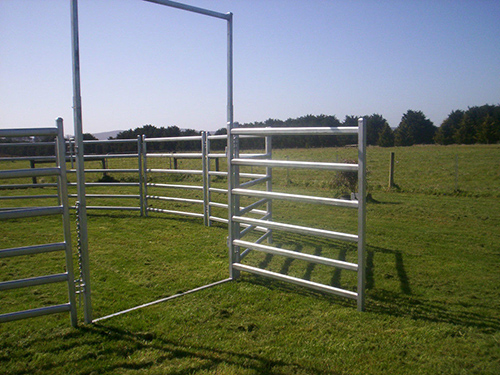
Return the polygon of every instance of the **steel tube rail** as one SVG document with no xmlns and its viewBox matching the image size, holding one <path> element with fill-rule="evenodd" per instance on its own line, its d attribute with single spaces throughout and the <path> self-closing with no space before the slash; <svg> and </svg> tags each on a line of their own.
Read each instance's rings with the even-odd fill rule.
<svg viewBox="0 0 500 375">
<path fill-rule="evenodd" d="M 267 231 L 267 232 L 263 234 L 263 235 L 253 242 L 255 244 L 259 244 L 261 243 L 272 236 L 272 231 Z M 242 251 L 240 256 L 242 260 L 243 258 L 247 256 L 252 249 L 251 249 L 247 247 L 243 252 Z M 243 242 L 245 242 L 244 240 Z"/>
<path fill-rule="evenodd" d="M 218 193 L 227 194 L 228 190 L 227 189 L 215 188 L 210 188 L 209 191 L 212 192 Z"/>
<path fill-rule="evenodd" d="M 41 136 L 57 136 L 57 128 L 52 127 L 50 128 L 37 128 L 15 129 L 0 129 L 0 137 L 18 137 Z"/>
<path fill-rule="evenodd" d="M 114 198 L 133 199 L 140 199 L 142 195 L 137 195 L 129 194 L 131 195 L 123 194 L 86 194 L 87 199 L 88 198 Z M 77 197 L 77 194 L 69 194 L 68 197 Z"/>
<path fill-rule="evenodd" d="M 259 210 L 255 211 L 254 210 L 258 207 L 269 202 L 269 199 L 265 198 L 263 199 L 262 199 L 253 203 L 246 207 L 240 207 L 240 209 L 238 215 L 243 215 L 247 213 L 253 211 L 251 212 L 267 214 L 267 211 L 263 211 Z"/>
<path fill-rule="evenodd" d="M 185 170 L 165 169 L 147 169 L 147 172 L 152 173 L 162 173 L 181 174 L 187 174 L 198 175 L 202 175 L 203 172 L 200 170 Z"/>
<path fill-rule="evenodd" d="M 87 209 L 90 210 L 105 210 L 132 211 L 140 211 L 141 208 L 140 207 L 136 207 L 116 206 L 87 206 Z"/>
<path fill-rule="evenodd" d="M 276 127 L 274 128 L 240 128 L 234 129 L 233 134 L 240 135 L 269 136 L 268 135 L 358 135 L 358 127 Z"/>
<path fill-rule="evenodd" d="M 0 143 L 0 146 L 4 147 L 15 146 L 42 146 L 55 145 L 55 142 L 38 142 L 34 143 L 30 142 L 12 142 L 10 143 Z"/>
<path fill-rule="evenodd" d="M 263 269 L 257 268 L 237 263 L 232 266 L 239 270 L 274 279 L 317 290 L 321 292 L 337 295 L 353 299 L 357 299 L 357 293 L 318 283 L 282 274 L 269 271 Z"/>
<path fill-rule="evenodd" d="M 313 255 L 279 248 L 246 241 L 239 240 L 235 240 L 236 244 L 242 247 L 275 255 L 278 255 L 310 262 L 344 269 L 354 271 L 358 271 L 358 265 L 354 263 L 347 262 Z"/>
<path fill-rule="evenodd" d="M 190 203 L 203 204 L 204 202 L 203 200 L 195 199 L 182 198 L 174 197 L 168 197 L 160 196 L 148 195 L 147 198 L 150 199 L 168 201 L 178 202 L 185 203 Z"/>
<path fill-rule="evenodd" d="M 359 202 L 358 211 L 358 265 L 359 269 L 358 274 L 358 292 L 359 296 L 357 300 L 357 307 L 359 311 L 364 311 L 365 307 L 365 295 L 366 273 L 366 258 L 365 254 L 366 242 L 365 234 L 366 228 L 366 119 L 361 117 L 358 121 L 359 132 L 358 137 L 358 161 L 359 165 L 358 176 L 358 198 Z"/>
<path fill-rule="evenodd" d="M 214 216 L 210 216 L 210 220 L 213 221 L 224 223 L 224 224 L 228 224 L 228 219 L 218 217 Z"/>
<path fill-rule="evenodd" d="M 84 173 L 137 173 L 140 171 L 137 169 L 85 169 Z M 74 173 L 78 171 L 76 170 L 69 170 L 68 172 Z M 115 185 L 117 185 L 116 182 Z"/>
<path fill-rule="evenodd" d="M 6 211 L 0 211 L 0 219 L 22 218 L 33 217 L 46 216 L 55 215 L 59 215 L 63 213 L 63 206 L 55 206 L 53 207 L 43 207 L 27 208 L 23 208 Z"/>
<path fill-rule="evenodd" d="M 136 140 L 131 138 L 132 139 L 118 139 L 98 140 L 83 140 L 83 144 L 98 144 L 117 143 L 132 143 L 136 142 Z"/>
<path fill-rule="evenodd" d="M 203 218 L 204 216 L 203 214 L 190 212 L 180 211 L 175 210 L 171 210 L 156 208 L 149 207 L 148 206 L 147 211 L 155 212 L 159 212 L 164 213 L 181 215 L 194 217 L 199 218 Z"/>
<path fill-rule="evenodd" d="M 265 177 L 253 180 L 240 184 L 240 187 L 245 188 L 257 185 L 262 183 L 267 182 L 271 180 L 271 176 L 266 176 L 268 177 Z"/>
<path fill-rule="evenodd" d="M 97 183 L 85 183 L 85 186 L 93 187 L 97 187 L 102 186 L 100 187 L 109 186 L 114 186 L 114 187 L 118 186 L 122 187 L 123 186 L 139 186 L 140 184 L 141 183 L 133 182 L 128 182 L 130 183 L 122 182 L 117 183 L 115 182 L 107 182 L 109 183 L 103 182 L 99 182 Z M 74 183 L 68 183 L 68 186 L 75 186 L 78 184 Z"/>
<path fill-rule="evenodd" d="M 147 137 L 146 142 L 152 143 L 159 142 L 167 142 L 188 141 L 200 141 L 202 137 L 200 136 L 180 136 L 176 137 L 168 137 L 148 138 Z"/>
<path fill-rule="evenodd" d="M 233 192 L 234 194 L 247 196 L 254 197 L 283 200 L 300 202 L 305 203 L 320 204 L 343 207 L 350 208 L 358 208 L 358 201 L 354 201 L 341 199 L 321 197 L 303 195 L 282 193 L 278 192 L 273 192 L 263 191 L 244 189 L 234 189 Z"/>
<path fill-rule="evenodd" d="M 232 162 L 233 164 L 246 166 L 269 167 L 297 168 L 313 169 L 320 170 L 345 171 L 349 171 L 358 172 L 358 165 L 356 164 L 335 163 L 315 162 L 290 161 L 284 160 L 266 160 L 244 159 L 238 158 L 240 159 L 233 159 Z"/>
<path fill-rule="evenodd" d="M 25 199 L 42 199 L 53 198 L 57 198 L 60 196 L 56 195 L 28 195 L 24 196 L 0 196 L 0 200 L 6 200 Z"/>
<path fill-rule="evenodd" d="M 228 176 L 228 172 L 218 171 L 209 171 L 209 176 L 219 176 L 224 177 Z"/>
<path fill-rule="evenodd" d="M 84 321 L 88 324 L 92 322 L 91 290 L 90 277 L 90 267 L 88 243 L 87 214 L 87 207 L 85 193 L 85 183 L 84 150 L 81 93 L 79 37 L 78 16 L 78 0 L 71 0 L 71 7 L 70 5 L 71 17 L 72 63 L 73 91 L 73 106 L 74 128 L 75 139 L 74 146 L 76 159 L 77 179 L 77 188 L 79 207 L 79 218 L 81 246 L 81 261 L 83 282 L 85 285 L 83 296 L 84 302 Z"/>
<path fill-rule="evenodd" d="M 196 190 L 203 190 L 203 186 L 191 185 L 180 185 L 172 184 L 152 183 L 148 183 L 147 185 L 151 187 L 171 188 L 176 189 Z"/>
<path fill-rule="evenodd" d="M 244 223 L 259 226 L 270 229 L 275 229 L 295 233 L 314 236 L 342 240 L 352 242 L 358 242 L 358 236 L 356 235 L 313 228 L 289 224 L 274 222 L 258 219 L 249 218 L 245 217 L 235 216 L 233 220 L 240 223 Z"/>
<path fill-rule="evenodd" d="M 40 245 L 29 246 L 23 247 L 11 248 L 0 250 L 0 259 L 4 258 L 36 254 L 49 252 L 60 251 L 65 250 L 66 246 L 67 245 L 63 242 L 59 243 L 56 243 Z"/>
<path fill-rule="evenodd" d="M 93 321 L 94 323 L 100 321 L 113 317 L 117 316 L 133 311 L 160 303 L 192 293 L 199 291 L 219 285 L 232 280 L 231 278 L 226 279 L 209 284 L 183 292 L 178 293 L 174 295 L 144 304 L 128 309 L 96 319 Z"/>
<path fill-rule="evenodd" d="M 202 153 L 151 153 L 147 154 L 147 157 L 156 157 L 160 158 L 163 157 L 167 157 L 181 159 L 200 159 L 202 158 L 204 154 Z"/>
<path fill-rule="evenodd" d="M 0 171 L 0 178 L 16 178 L 29 177 L 52 176 L 57 176 L 60 172 L 60 168 L 37 168 L 35 169 L 28 169 L 6 170 Z"/>
<path fill-rule="evenodd" d="M 52 306 L 22 311 L 4 314 L 0 315 L 0 323 L 12 321 L 41 316 L 58 313 L 67 312 L 71 310 L 71 306 L 68 302 L 67 304 L 56 305 Z"/>
<path fill-rule="evenodd" d="M 41 161 L 39 162 L 46 161 L 54 161 L 54 163 L 56 159 L 53 155 L 52 157 L 48 156 L 35 156 L 29 157 L 31 156 L 24 156 L 18 157 L 12 156 L 14 157 L 0 157 L 0 161 L 21 161 L 25 160 L 34 161 Z M 55 145 L 55 142 L 50 142 L 51 145 Z M 16 146 L 20 146 L 22 144 L 15 144 Z M 1 147 L 3 145 L 1 144 L 0 144 Z M 14 144 L 9 144 L 12 145 Z"/>
<path fill-rule="evenodd" d="M 239 173 L 239 176 L 243 178 L 256 178 L 254 179 L 264 178 L 268 176 L 265 174 L 247 173 Z"/>
<path fill-rule="evenodd" d="M 94 155 L 84 155 L 84 159 L 91 159 L 89 160 L 96 159 L 102 159 L 121 158 L 137 158 L 138 156 L 138 154 L 96 154 Z"/>
<path fill-rule="evenodd" d="M 206 9 L 188 5 L 168 0 L 143 0 L 145 1 L 158 4 L 167 6 L 200 14 L 216 18 L 228 20 L 230 16 L 227 14 L 217 12 Z"/>
<path fill-rule="evenodd" d="M 216 202 L 210 202 L 209 205 L 213 207 L 222 208 L 227 209 L 228 208 L 228 204 Z"/>
<path fill-rule="evenodd" d="M 52 187 L 56 187 L 59 185 L 56 183 L 46 183 L 34 184 L 30 183 L 32 184 L 8 184 L 0 185 L 0 189 L 9 189 L 28 188 L 33 188 Z"/>
<path fill-rule="evenodd" d="M 35 277 L 23 279 L 13 280 L 2 282 L 0 282 L 0 291 L 2 291 L 27 287 L 44 285 L 47 284 L 61 282 L 66 282 L 69 280 L 68 273 L 59 273 L 61 274 L 56 274 L 44 276 Z"/>
</svg>

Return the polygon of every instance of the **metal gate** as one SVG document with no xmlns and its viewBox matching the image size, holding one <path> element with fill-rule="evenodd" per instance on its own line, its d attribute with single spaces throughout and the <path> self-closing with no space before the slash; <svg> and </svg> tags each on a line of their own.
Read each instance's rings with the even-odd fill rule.
<svg viewBox="0 0 500 375">
<path fill-rule="evenodd" d="M 67 283 L 69 299 L 68 303 L 15 312 L 0 314 L 0 323 L 62 312 L 70 312 L 71 324 L 76 327 L 77 323 L 77 317 L 75 301 L 75 290 L 70 230 L 65 153 L 65 143 L 63 133 L 63 120 L 60 118 L 56 120 L 57 128 L 47 128 L 0 130 L 0 137 L 27 137 L 54 136 L 56 140 L 56 150 L 55 167 L 6 170 L 0 171 L 0 178 L 5 179 L 30 178 L 46 176 L 57 176 L 58 195 L 33 195 L 1 196 L 2 199 L 28 200 L 53 198 L 58 200 L 58 205 L 38 207 L 20 207 L 0 210 L 0 219 L 4 220 L 11 219 L 38 217 L 53 215 L 62 215 L 63 242 L 60 242 L 4 249 L 0 250 L 0 258 L 5 258 L 60 251 L 65 251 L 66 272 L 23 279 L 0 282 L 0 291 L 43 285 L 52 283 L 63 282 Z M 36 268 L 35 261 L 32 268 Z M 32 186 L 37 187 L 34 183 Z"/>
<path fill-rule="evenodd" d="M 366 171 L 366 132 L 365 119 L 359 118 L 357 127 L 283 128 L 236 128 L 228 127 L 229 189 L 229 246 L 231 278 L 238 278 L 240 271 L 243 271 L 274 279 L 357 300 L 358 310 L 364 310 L 365 262 Z M 244 135 L 267 137 L 277 135 L 295 136 L 312 135 L 358 135 L 358 164 L 313 162 L 265 159 L 243 158 L 239 151 L 239 137 Z M 314 170 L 323 170 L 357 172 L 358 178 L 358 192 L 356 200 L 331 198 L 294 194 L 288 194 L 271 191 L 270 186 L 263 190 L 250 189 L 251 184 L 241 183 L 240 166 L 266 167 L 270 176 L 270 168 L 296 168 Z M 271 212 L 265 218 L 259 219 L 248 216 L 248 207 L 240 208 L 240 200 L 241 196 L 259 198 L 259 202 L 281 200 L 349 208 L 357 210 L 358 222 L 357 234 L 345 233 L 274 221 Z M 357 272 L 357 290 L 348 290 L 267 270 L 262 267 L 251 266 L 242 262 L 248 251 L 256 251 Z M 357 243 L 357 263 L 298 252 L 262 244 L 262 240 L 268 236 L 271 231 L 281 231 L 317 237 Z M 242 238 L 252 230 L 264 230 L 267 234 L 253 241 L 247 241 Z M 242 226 L 247 226 L 242 231 Z"/>
</svg>

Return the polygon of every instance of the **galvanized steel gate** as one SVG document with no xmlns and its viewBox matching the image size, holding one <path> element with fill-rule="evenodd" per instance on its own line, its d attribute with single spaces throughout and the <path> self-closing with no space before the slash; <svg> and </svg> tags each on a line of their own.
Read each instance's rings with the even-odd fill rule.
<svg viewBox="0 0 500 375">
<path fill-rule="evenodd" d="M 359 118 L 358 127 L 289 128 L 228 128 L 229 192 L 229 247 L 232 278 L 238 278 L 240 270 L 325 292 L 357 300 L 358 310 L 364 311 L 365 262 L 366 172 L 366 132 L 365 119 Z M 358 164 L 310 162 L 282 160 L 244 158 L 239 152 L 239 137 L 244 135 L 267 137 L 275 135 L 297 136 L 306 135 L 358 135 Z M 346 171 L 358 172 L 358 189 L 357 200 L 339 199 L 274 192 L 268 186 L 265 191 L 247 188 L 256 184 L 241 183 L 240 166 L 266 167 L 270 176 L 269 168 L 295 168 L 317 170 Z M 325 205 L 357 209 L 358 227 L 357 234 L 345 233 L 273 221 L 272 211 L 265 217 L 259 220 L 248 216 L 248 207 L 240 208 L 240 196 L 244 196 L 261 199 L 254 204 L 282 200 Z M 334 267 L 357 272 L 357 291 L 347 290 L 311 281 L 274 272 L 262 268 L 244 264 L 243 260 L 248 251 L 257 251 Z M 357 243 L 358 260 L 357 264 L 334 259 L 301 253 L 267 245 L 261 243 L 274 230 Z M 246 241 L 242 239 L 252 230 L 263 230 L 267 233 L 254 241 Z M 241 230 L 242 224 L 248 227 Z"/>
<path fill-rule="evenodd" d="M 3 199 L 31 200 L 39 198 L 48 198 L 57 199 L 59 204 L 51 206 L 37 207 L 28 206 L 21 208 L 0 210 L 0 219 L 5 219 L 39 217 L 53 215 L 61 215 L 63 227 L 63 241 L 61 242 L 4 249 L 0 250 L 0 258 L 5 258 L 60 251 L 65 252 L 66 272 L 55 274 L 16 280 L 0 282 L 0 291 L 37 286 L 53 283 L 62 282 L 67 283 L 69 299 L 68 303 L 15 312 L 0 314 L 0 323 L 4 322 L 69 311 L 72 326 L 77 326 L 77 318 L 75 300 L 75 287 L 73 267 L 67 187 L 65 145 L 62 119 L 58 118 L 56 128 L 17 129 L 7 130 L 0 130 L 0 137 L 9 137 L 52 136 L 56 138 L 56 167 L 28 169 L 6 170 L 0 171 L 0 178 L 6 179 L 28 177 L 57 176 L 58 195 L 49 195 L 3 196 Z"/>
</svg>

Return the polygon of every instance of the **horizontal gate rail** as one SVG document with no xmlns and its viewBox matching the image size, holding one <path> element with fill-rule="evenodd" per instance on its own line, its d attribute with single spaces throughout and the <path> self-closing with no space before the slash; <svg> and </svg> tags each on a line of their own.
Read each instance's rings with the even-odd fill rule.
<svg viewBox="0 0 500 375">
<path fill-rule="evenodd" d="M 60 172 L 60 168 L 39 168 L 35 169 L 26 169 L 10 170 L 6 170 L 0 171 L 0 178 L 16 178 L 29 177 L 52 176 L 57 176 Z"/>
<path fill-rule="evenodd" d="M 321 292 L 333 294 L 348 298 L 355 299 L 359 296 L 357 293 L 342 289 L 318 283 L 294 277 L 250 266 L 238 263 L 234 263 L 233 266 L 236 270 L 244 271 L 261 276 L 267 277 L 305 287 L 317 290 Z"/>
<path fill-rule="evenodd" d="M 284 160 L 261 160 L 239 158 L 231 160 L 234 165 L 265 167 L 299 168 L 312 169 L 322 170 L 343 171 L 352 171 L 354 172 L 358 170 L 358 165 L 356 164 L 337 163 L 315 162 L 290 161 Z"/>
<path fill-rule="evenodd" d="M 23 208 L 17 208 L 12 210 L 4 211 L 0 211 L 0 219 L 24 218 L 33 217 L 46 216 L 55 215 L 59 215 L 63 213 L 63 206 L 54 206 L 52 207 L 45 207 Z"/>
<path fill-rule="evenodd" d="M 20 137 L 41 136 L 58 136 L 58 128 L 27 128 L 25 129 L 0 129 L 0 137 Z"/>
<path fill-rule="evenodd" d="M 150 199 L 178 202 L 187 203 L 203 204 L 204 202 L 203 200 L 197 199 L 182 198 L 174 197 L 155 196 L 151 195 L 147 195 L 147 198 Z"/>
<path fill-rule="evenodd" d="M 0 259 L 4 258 L 36 254 L 57 251 L 61 251 L 66 249 L 66 244 L 63 242 L 59 243 L 56 243 L 40 245 L 29 246 L 13 248 L 6 249 L 0 250 Z"/>
<path fill-rule="evenodd" d="M 60 274 L 56 274 L 44 276 L 35 277 L 23 279 L 6 281 L 4 282 L 0 282 L 0 291 L 21 288 L 25 287 L 38 286 L 52 283 L 63 282 L 68 282 L 68 273 L 62 273 Z"/>
<path fill-rule="evenodd" d="M 237 195 L 241 195 L 255 197 L 293 201 L 306 203 L 321 204 L 344 207 L 349 208 L 358 208 L 358 201 L 333 198 L 310 196 L 294 194 L 290 194 L 278 192 L 270 192 L 264 191 L 250 190 L 237 188 L 233 189 L 233 193 Z"/>
<path fill-rule="evenodd" d="M 203 186 L 191 185 L 182 185 L 172 184 L 152 183 L 147 183 L 147 186 L 156 187 L 171 188 L 176 189 L 195 190 L 203 190 Z"/>
<path fill-rule="evenodd" d="M 259 136 L 282 135 L 358 135 L 358 127 L 276 127 L 274 128 L 235 128 L 230 132 L 234 135 L 250 135 Z"/>
<path fill-rule="evenodd" d="M 156 208 L 149 207 L 148 206 L 147 211 L 164 213 L 171 214 L 175 214 L 184 216 L 188 216 L 198 218 L 204 218 L 204 214 L 200 213 L 188 212 L 181 211 Z"/>
<path fill-rule="evenodd" d="M 357 235 L 331 231 L 301 226 L 289 224 L 250 218 L 237 216 L 234 216 L 233 219 L 236 222 L 259 226 L 266 228 L 301 234 L 321 237 L 326 238 L 342 240 L 352 242 L 357 242 L 358 238 Z"/>
<path fill-rule="evenodd" d="M 67 304 L 63 304 L 45 307 L 22 311 L 4 314 L 0 315 L 0 323 L 18 320 L 36 317 L 52 314 L 67 312 L 70 312 L 72 308 L 70 303 L 65 303 Z"/>
<path fill-rule="evenodd" d="M 16 196 L 0 196 L 0 200 L 8 200 L 27 199 L 39 199 L 56 198 L 59 196 L 57 195 L 51 194 L 48 194 L 44 195 L 36 195 Z"/>
<path fill-rule="evenodd" d="M 235 245 L 271 254 L 284 256 L 296 259 L 303 260 L 319 264 L 341 268 L 348 270 L 354 271 L 358 271 L 358 264 L 353 263 L 331 259 L 326 258 L 299 252 L 279 248 L 270 246 L 264 245 L 259 244 L 259 242 L 251 242 L 239 240 L 232 241 Z"/>
</svg>

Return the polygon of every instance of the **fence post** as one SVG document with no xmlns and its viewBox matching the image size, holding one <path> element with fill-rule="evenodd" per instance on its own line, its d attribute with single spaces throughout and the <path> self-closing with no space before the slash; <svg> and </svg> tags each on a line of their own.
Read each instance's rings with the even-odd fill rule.
<svg viewBox="0 0 500 375">
<path fill-rule="evenodd" d="M 392 189 L 394 186 L 394 167 L 395 153 L 393 152 L 391 152 L 390 157 L 390 163 L 389 182 L 389 189 Z"/>
<path fill-rule="evenodd" d="M 138 163 L 139 185 L 140 207 L 140 215 L 144 217 L 144 201 L 143 180 L 143 172 L 142 151 L 142 140 L 141 135 L 137 135 L 137 147 Z"/>
<path fill-rule="evenodd" d="M 267 159 L 272 159 L 272 136 L 265 136 L 265 151 Z M 266 175 L 268 179 L 266 182 L 266 190 L 271 193 L 272 189 L 272 167 L 266 167 Z M 267 203 L 267 207 L 268 221 L 272 221 L 272 201 L 270 198 Z M 269 235 L 266 241 L 271 245 L 273 241 L 272 236 L 272 229 L 268 229 Z M 287 170 L 288 172 L 288 167 Z"/>
<path fill-rule="evenodd" d="M 366 119 L 361 117 L 358 121 L 358 266 L 357 305 L 358 311 L 365 311 L 365 281 L 366 277 L 365 256 L 365 250 L 366 204 Z"/>
<path fill-rule="evenodd" d="M 142 142 L 142 149 L 143 159 L 142 157 L 143 165 L 142 173 L 143 177 L 143 198 L 144 216 L 148 216 L 148 192 L 147 185 L 148 187 L 147 166 L 147 149 L 146 136 L 142 134 L 141 138 Z"/>
<path fill-rule="evenodd" d="M 202 164 L 202 170 L 203 192 L 203 209 L 204 225 L 209 227 L 208 206 L 209 203 L 208 198 L 208 172 L 207 163 L 208 159 L 207 150 L 207 132 L 202 130 L 201 135 L 201 142 Z"/>
</svg>

